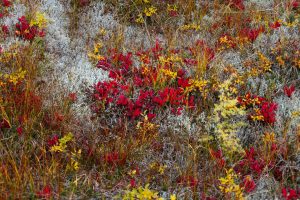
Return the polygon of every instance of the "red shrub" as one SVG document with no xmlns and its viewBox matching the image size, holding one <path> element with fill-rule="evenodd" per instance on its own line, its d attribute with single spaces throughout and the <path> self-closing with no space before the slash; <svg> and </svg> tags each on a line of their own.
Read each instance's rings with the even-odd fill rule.
<svg viewBox="0 0 300 200">
<path fill-rule="evenodd" d="M 1 119 L 0 122 L 0 129 L 6 129 L 11 128 L 11 126 L 8 120 L 4 119 Z"/>
<path fill-rule="evenodd" d="M 245 191 L 248 193 L 252 192 L 254 189 L 255 191 L 256 185 L 254 181 L 251 177 L 252 176 L 247 175 L 244 179 L 243 182 L 242 186 L 243 186 Z"/>
<path fill-rule="evenodd" d="M 36 193 L 38 194 L 36 194 L 38 198 L 46 199 L 50 199 L 52 195 L 52 191 L 51 186 L 47 185 L 40 191 Z"/>
<path fill-rule="evenodd" d="M 57 144 L 58 144 L 59 140 L 59 139 L 58 135 L 53 135 L 52 137 L 47 140 L 47 144 L 49 148 Z"/>
<path fill-rule="evenodd" d="M 244 176 L 252 174 L 255 174 L 259 176 L 262 172 L 266 165 L 265 161 L 263 159 L 259 158 L 253 147 L 249 148 L 251 149 L 245 150 L 246 154 L 242 160 L 241 160 L 235 165 L 234 170 L 239 173 L 240 173 Z"/>
<path fill-rule="evenodd" d="M 285 86 L 284 88 L 284 92 L 286 96 L 291 97 L 292 95 L 295 91 L 295 86 L 293 85 L 289 85 L 291 86 Z"/>
<path fill-rule="evenodd" d="M 254 117 L 258 115 L 261 115 L 262 117 L 262 121 L 268 124 L 274 124 L 276 121 L 276 111 L 278 106 L 277 103 L 266 101 L 268 100 L 263 97 L 261 97 L 254 95 L 250 95 L 252 94 L 248 93 L 243 97 L 238 97 L 238 101 L 240 105 L 245 107 L 248 110 L 255 111 L 253 114 L 253 112 L 249 115 L 248 119 L 250 120 L 254 120 L 255 119 Z"/>
<path fill-rule="evenodd" d="M 103 158 L 106 163 L 112 166 L 120 166 L 125 164 L 127 157 L 128 156 L 124 153 L 121 153 L 117 151 L 113 151 L 115 152 L 106 153 Z"/>
<path fill-rule="evenodd" d="M 2 31 L 4 35 L 4 37 L 8 35 L 9 33 L 9 29 L 7 25 L 2 25 Z"/>
<path fill-rule="evenodd" d="M 12 4 L 10 0 L 2 0 L 2 5 L 5 7 L 10 7 Z"/>
<path fill-rule="evenodd" d="M 281 25 L 279 21 L 277 21 L 273 23 L 270 23 L 270 26 L 272 29 L 276 29 L 280 27 Z"/>
<path fill-rule="evenodd" d="M 269 124 L 274 124 L 276 121 L 276 115 L 275 111 L 277 110 L 277 105 L 276 103 L 268 102 L 264 102 L 261 107 L 261 112 L 264 118 L 264 122 L 265 122 Z"/>
<path fill-rule="evenodd" d="M 86 6 L 90 4 L 90 0 L 79 0 L 79 5 L 82 7 Z"/>
<path fill-rule="evenodd" d="M 242 29 L 240 33 L 241 36 L 244 37 L 248 38 L 251 42 L 254 42 L 260 34 L 260 33 L 264 32 L 264 28 L 262 27 L 254 29 L 246 28 Z"/>
<path fill-rule="evenodd" d="M 231 5 L 236 8 L 240 10 L 244 10 L 245 8 L 244 4 L 244 0 L 228 0 L 230 5 Z"/>
<path fill-rule="evenodd" d="M 45 35 L 45 34 L 44 30 L 39 30 L 38 27 L 34 26 L 30 26 L 30 25 L 25 16 L 23 16 L 18 19 L 19 21 L 16 25 L 16 34 L 19 38 L 20 37 L 25 40 L 32 41 L 33 41 L 35 37 L 39 36 L 40 37 L 44 37 Z"/>
<path fill-rule="evenodd" d="M 19 136 L 21 136 L 23 133 L 23 129 L 20 125 L 16 130 Z"/>
<path fill-rule="evenodd" d="M 287 200 L 296 200 L 300 198 L 300 192 L 297 192 L 297 190 L 289 188 L 283 188 L 282 191 L 282 196 Z"/>
<path fill-rule="evenodd" d="M 210 153 L 213 159 L 216 160 L 217 164 L 217 165 L 221 170 L 225 165 L 226 163 L 224 158 L 223 157 L 222 151 L 220 149 L 216 151 L 212 150 L 213 149 L 210 149 Z"/>
<path fill-rule="evenodd" d="M 199 182 L 198 179 L 194 178 L 196 177 L 190 176 L 182 176 L 177 179 L 177 183 L 180 185 L 183 185 L 191 187 L 195 187 L 197 186 Z"/>
</svg>

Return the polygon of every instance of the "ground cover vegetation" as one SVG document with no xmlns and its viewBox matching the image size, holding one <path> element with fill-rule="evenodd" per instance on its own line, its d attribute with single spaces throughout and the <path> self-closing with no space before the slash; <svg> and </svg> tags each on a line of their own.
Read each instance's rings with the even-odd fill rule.
<svg viewBox="0 0 300 200">
<path fill-rule="evenodd" d="M 198 0 L 66 0 L 0 0 L 0 199 L 168 199 L 172 200 L 181 199 L 277 199 L 300 200 L 300 69 L 299 32 L 300 2 L 296 0 Z"/>
</svg>

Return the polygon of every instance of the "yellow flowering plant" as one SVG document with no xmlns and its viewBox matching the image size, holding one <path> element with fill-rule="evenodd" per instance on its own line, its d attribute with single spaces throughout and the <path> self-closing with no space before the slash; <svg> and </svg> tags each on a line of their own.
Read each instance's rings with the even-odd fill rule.
<svg viewBox="0 0 300 200">
<path fill-rule="evenodd" d="M 37 26 L 42 29 L 47 27 L 48 22 L 49 22 L 47 18 L 46 17 L 45 13 L 37 12 L 36 12 L 30 22 L 30 26 Z"/>
<path fill-rule="evenodd" d="M 81 149 L 77 150 L 75 149 L 71 152 L 71 156 L 70 163 L 67 164 L 67 170 L 74 171 L 72 170 L 77 171 L 78 171 L 79 167 L 79 163 L 78 161 L 81 157 Z"/>
<path fill-rule="evenodd" d="M 195 31 L 199 31 L 200 29 L 200 25 L 195 23 L 190 23 L 192 24 L 187 24 L 183 25 L 180 29 L 183 31 L 194 30 Z"/>
<path fill-rule="evenodd" d="M 125 193 L 122 197 L 123 200 L 131 200 L 135 199 L 140 200 L 163 200 L 163 198 L 159 197 L 158 192 L 157 192 L 153 190 L 149 189 L 149 184 L 146 184 L 145 187 L 140 186 L 140 187 L 125 191 Z"/>
<path fill-rule="evenodd" d="M 156 14 L 157 8 L 153 6 L 149 6 L 151 7 L 148 7 L 144 9 L 144 13 L 147 17 L 151 17 L 152 15 Z"/>
<path fill-rule="evenodd" d="M 14 72 L 15 73 L 1 75 L 1 74 L 0 72 L 0 77 L 2 76 L 7 83 L 11 83 L 15 85 L 21 81 L 25 79 L 26 73 L 27 73 L 26 70 L 19 69 L 18 71 Z"/>
<path fill-rule="evenodd" d="M 221 178 L 219 178 L 220 184 L 219 189 L 224 193 L 226 197 L 231 198 L 229 199 L 241 200 L 245 199 L 243 195 L 243 188 L 241 188 L 239 184 L 235 181 L 238 177 L 238 176 L 234 171 L 232 168 L 228 170 L 226 170 L 226 176 Z"/>
<path fill-rule="evenodd" d="M 241 121 L 236 122 L 232 122 L 232 118 L 243 116 L 246 114 L 245 110 L 241 107 L 237 106 L 238 102 L 237 98 L 233 97 L 231 86 L 232 82 L 232 77 L 220 85 L 220 97 L 219 95 L 220 102 L 214 105 L 213 118 L 214 123 L 215 121 L 216 127 L 216 136 L 220 143 L 223 149 L 226 154 L 232 155 L 236 152 L 243 152 L 243 149 L 240 144 L 236 134 L 240 127 L 244 126 L 245 123 Z"/>
<path fill-rule="evenodd" d="M 59 143 L 58 144 L 51 147 L 50 151 L 55 152 L 65 152 L 67 147 L 67 143 L 73 140 L 73 134 L 71 133 L 66 134 L 64 137 L 63 137 L 59 139 Z"/>
</svg>

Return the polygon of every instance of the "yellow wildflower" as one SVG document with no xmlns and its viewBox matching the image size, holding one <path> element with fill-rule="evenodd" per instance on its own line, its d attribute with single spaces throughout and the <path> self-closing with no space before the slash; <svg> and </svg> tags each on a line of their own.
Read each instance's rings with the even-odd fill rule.
<svg viewBox="0 0 300 200">
<path fill-rule="evenodd" d="M 126 191 L 124 195 L 122 197 L 123 200 L 130 200 L 134 199 L 143 200 L 151 200 L 155 199 L 162 200 L 164 199 L 158 196 L 158 192 L 154 191 L 149 189 L 149 184 L 148 184 L 144 187 L 140 187 L 136 189 L 134 188 L 130 191 Z"/>
<path fill-rule="evenodd" d="M 160 165 L 158 171 L 160 174 L 164 174 L 164 172 L 167 167 L 166 165 Z"/>
<path fill-rule="evenodd" d="M 34 25 L 39 27 L 40 28 L 46 28 L 48 21 L 45 16 L 45 14 L 40 12 L 36 12 L 34 18 L 30 21 L 30 25 L 33 26 L 34 26 Z"/>
<path fill-rule="evenodd" d="M 176 196 L 177 195 L 173 194 L 170 196 L 170 200 L 176 200 Z"/>
<path fill-rule="evenodd" d="M 220 43 L 227 43 L 228 41 L 227 35 L 224 36 L 219 39 Z"/>
<path fill-rule="evenodd" d="M 154 14 L 156 13 L 157 9 L 156 7 L 152 6 L 151 7 L 145 8 L 144 11 L 145 15 L 149 17 L 150 17 Z"/>
<path fill-rule="evenodd" d="M 128 172 L 128 175 L 132 176 L 131 177 L 135 176 L 137 171 L 136 170 L 132 170 Z"/>
<path fill-rule="evenodd" d="M 93 60 L 97 61 L 104 60 L 105 58 L 104 56 L 100 55 L 100 50 L 103 46 L 104 45 L 100 42 L 95 44 L 94 45 L 94 50 L 93 52 L 89 52 L 88 55 L 88 57 L 92 59 Z"/>
<path fill-rule="evenodd" d="M 272 63 L 269 59 L 260 52 L 258 52 L 258 56 L 261 64 L 261 69 L 262 67 L 263 71 L 268 72 L 266 71 L 271 71 L 271 67 Z"/>
<path fill-rule="evenodd" d="M 107 32 L 105 28 L 100 28 L 99 30 L 99 34 L 103 36 L 106 35 Z"/>
<path fill-rule="evenodd" d="M 225 45 L 225 47 L 223 49 L 226 47 L 226 48 L 230 48 L 234 46 L 235 45 L 235 41 L 234 43 L 233 39 L 230 38 L 226 35 L 220 38 L 219 39 L 220 44 Z"/>
<path fill-rule="evenodd" d="M 296 20 L 292 22 L 284 22 L 283 24 L 288 27 L 294 27 L 298 24 L 298 20 Z"/>
<path fill-rule="evenodd" d="M 142 14 L 139 14 L 137 19 L 135 21 L 138 23 L 144 23 L 144 19 Z"/>
<path fill-rule="evenodd" d="M 95 54 L 99 53 L 99 51 L 103 46 L 103 45 L 100 41 L 98 44 L 97 42 L 94 46 L 94 52 Z"/>
<path fill-rule="evenodd" d="M 5 86 L 5 83 L 0 80 L 0 87 L 1 87 Z M 1 73 L 0 75 L 1 77 Z"/>
<path fill-rule="evenodd" d="M 170 5 L 169 3 L 167 6 L 167 10 L 168 12 L 177 11 L 178 9 L 176 4 Z"/>
<path fill-rule="evenodd" d="M 235 152 L 242 152 L 243 150 L 240 144 L 236 134 L 239 128 L 243 126 L 244 124 L 242 121 L 232 122 L 232 118 L 239 116 L 245 115 L 245 109 L 237 106 L 238 102 L 236 98 L 232 97 L 231 89 L 231 78 L 220 85 L 220 93 L 221 93 L 219 97 L 220 101 L 218 104 L 215 104 L 213 114 L 213 119 L 216 125 L 216 135 L 222 146 L 226 154 L 231 154 Z"/>
<path fill-rule="evenodd" d="M 193 30 L 199 31 L 200 29 L 200 25 L 193 23 L 192 24 L 188 24 L 184 25 L 180 28 L 182 31 Z"/>
<path fill-rule="evenodd" d="M 145 75 L 149 74 L 150 73 L 150 69 L 146 66 L 143 66 L 142 69 L 142 74 Z"/>
<path fill-rule="evenodd" d="M 72 133 L 68 133 L 68 134 L 63 137 L 64 138 L 59 139 L 59 144 L 57 145 L 52 146 L 50 150 L 50 151 L 55 152 L 64 152 L 66 150 L 67 146 L 67 144 L 68 142 L 73 140 L 73 135 Z"/>
<path fill-rule="evenodd" d="M 71 158 L 71 160 L 70 164 L 67 165 L 67 170 L 72 170 L 77 171 L 79 169 L 79 165 L 78 161 L 77 161 L 73 158 Z"/>
<path fill-rule="evenodd" d="M 282 56 L 277 56 L 276 59 L 280 66 L 284 66 L 285 65 L 285 61 L 283 60 Z"/>
<path fill-rule="evenodd" d="M 183 61 L 181 57 L 177 55 L 173 55 L 173 53 L 171 56 L 166 58 L 167 57 L 161 56 L 159 58 L 159 62 L 164 65 L 165 64 L 175 63 L 175 62 L 179 63 L 183 63 Z"/>
<path fill-rule="evenodd" d="M 292 118 L 294 118 L 300 116 L 300 110 L 296 111 L 293 111 L 291 114 Z"/>
<path fill-rule="evenodd" d="M 13 83 L 15 85 L 22 80 L 24 80 L 26 73 L 27 73 L 26 70 L 19 69 L 18 71 L 11 74 L 5 74 L 4 77 L 9 83 Z"/>
<path fill-rule="evenodd" d="M 295 58 L 293 61 L 293 62 L 300 70 L 300 59 Z"/>
<path fill-rule="evenodd" d="M 261 113 L 261 110 L 259 108 L 255 108 L 254 111 L 255 111 L 255 115 L 252 115 L 250 116 L 253 121 L 264 121 L 264 117 Z M 253 101 L 253 106 L 255 103 L 255 101 Z"/>
<path fill-rule="evenodd" d="M 193 91 L 199 90 L 201 92 L 205 93 L 207 92 L 205 88 L 206 85 L 207 87 L 208 81 L 204 80 L 190 79 L 189 84 L 191 85 L 185 88 L 185 93 L 189 93 Z"/>
<path fill-rule="evenodd" d="M 173 72 L 167 69 L 160 69 L 160 70 L 162 73 L 163 74 L 166 76 L 170 77 L 171 79 L 175 79 L 177 76 L 177 72 Z"/>
<path fill-rule="evenodd" d="M 276 141 L 274 132 L 270 133 L 266 133 L 263 138 L 263 140 L 266 144 L 271 143 L 277 142 Z"/>
<path fill-rule="evenodd" d="M 228 169 L 230 170 L 226 170 L 226 176 L 219 179 L 219 180 L 221 183 L 221 185 L 219 187 L 220 190 L 227 195 L 231 195 L 233 199 L 243 200 L 244 199 L 243 194 L 243 188 L 240 187 L 239 184 L 236 183 L 235 180 L 237 177 L 237 176 L 233 170 L 234 169 Z"/>
<path fill-rule="evenodd" d="M 143 122 L 138 122 L 136 128 L 137 126 L 137 130 L 141 130 L 140 131 L 145 133 L 148 132 L 155 130 L 158 126 L 159 125 L 156 125 L 150 122 L 147 115 L 145 117 L 144 115 L 144 119 Z"/>
</svg>

